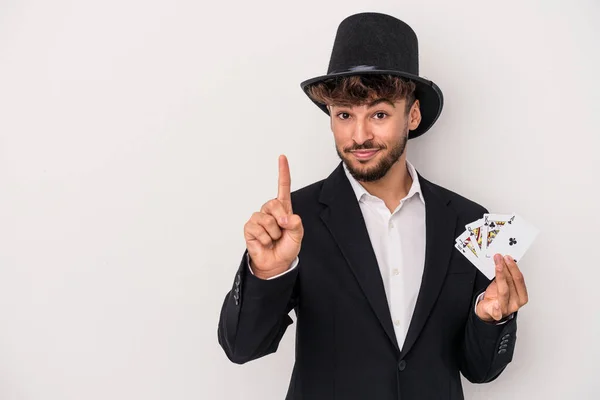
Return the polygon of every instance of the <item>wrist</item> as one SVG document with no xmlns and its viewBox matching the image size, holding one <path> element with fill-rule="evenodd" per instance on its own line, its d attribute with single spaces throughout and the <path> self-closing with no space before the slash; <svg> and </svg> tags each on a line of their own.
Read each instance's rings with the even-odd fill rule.
<svg viewBox="0 0 600 400">
<path fill-rule="evenodd" d="M 289 269 L 289 264 L 288 266 L 278 267 L 270 269 L 261 269 L 257 267 L 251 260 L 250 262 L 250 266 L 252 269 L 253 275 L 262 280 L 268 280 L 285 272 Z"/>
</svg>

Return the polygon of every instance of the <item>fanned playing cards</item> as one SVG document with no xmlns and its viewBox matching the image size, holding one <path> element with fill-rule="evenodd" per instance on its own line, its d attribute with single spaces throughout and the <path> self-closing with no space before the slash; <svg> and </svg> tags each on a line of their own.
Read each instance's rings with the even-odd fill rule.
<svg viewBox="0 0 600 400">
<path fill-rule="evenodd" d="M 508 255 L 512 256 L 515 261 L 519 262 L 533 242 L 540 231 L 518 215 L 514 214 L 484 214 L 483 218 L 466 225 L 466 230 L 456 239 L 455 247 L 491 281 L 495 276 L 495 264 L 493 258 L 495 254 Z"/>
</svg>

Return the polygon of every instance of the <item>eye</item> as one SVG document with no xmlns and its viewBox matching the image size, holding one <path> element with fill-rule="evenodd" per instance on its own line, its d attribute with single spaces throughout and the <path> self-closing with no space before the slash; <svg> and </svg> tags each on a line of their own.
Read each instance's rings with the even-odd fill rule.
<svg viewBox="0 0 600 400">
<path fill-rule="evenodd" d="M 373 115 L 377 118 L 374 119 L 384 119 L 388 114 L 384 112 L 378 112 Z"/>
<path fill-rule="evenodd" d="M 337 117 L 343 120 L 345 120 L 349 118 L 349 114 L 346 112 L 341 112 L 337 114 Z"/>
</svg>

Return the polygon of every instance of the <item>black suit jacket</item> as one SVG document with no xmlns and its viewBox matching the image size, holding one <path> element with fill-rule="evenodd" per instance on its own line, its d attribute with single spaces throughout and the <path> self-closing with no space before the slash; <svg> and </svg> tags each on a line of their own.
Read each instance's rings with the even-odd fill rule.
<svg viewBox="0 0 600 400">
<path fill-rule="evenodd" d="M 293 308 L 297 317 L 295 363 L 286 400 L 392 400 L 463 399 L 460 372 L 471 382 L 480 383 L 493 381 L 512 359 L 516 337 L 516 317 L 501 325 L 482 322 L 473 311 L 475 298 L 490 282 L 454 246 L 455 238 L 463 232 L 466 224 L 480 218 L 488 210 L 477 204 L 418 176 L 426 205 L 426 249 L 424 273 L 414 312 L 403 348 L 398 347 L 379 269 L 360 208 L 341 163 L 329 177 L 292 193 L 293 212 L 301 216 L 305 232 L 296 269 L 274 280 L 260 280 L 248 270 L 245 253 L 241 261 L 231 290 L 224 298 L 218 329 L 218 340 L 230 360 L 241 364 L 275 352 L 286 329 L 293 321 L 288 314 Z"/>
</svg>

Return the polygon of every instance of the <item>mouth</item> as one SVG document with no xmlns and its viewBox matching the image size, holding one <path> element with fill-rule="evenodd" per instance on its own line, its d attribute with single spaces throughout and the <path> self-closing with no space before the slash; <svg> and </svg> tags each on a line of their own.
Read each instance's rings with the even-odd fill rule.
<svg viewBox="0 0 600 400">
<path fill-rule="evenodd" d="M 351 151 L 355 158 L 362 161 L 368 160 L 374 157 L 380 150 L 378 149 L 368 149 L 366 150 L 357 150 Z"/>
</svg>

